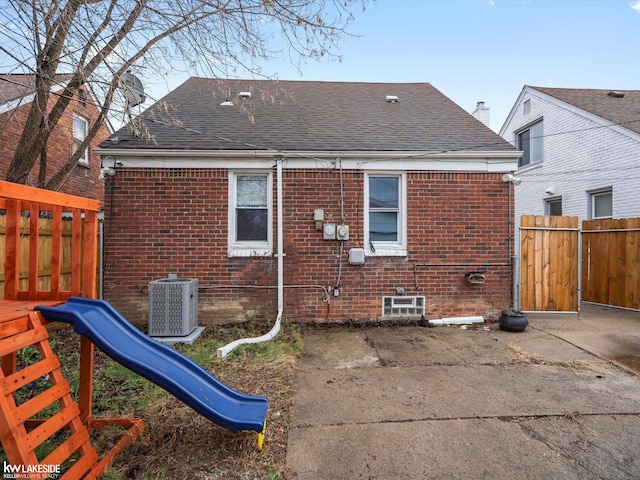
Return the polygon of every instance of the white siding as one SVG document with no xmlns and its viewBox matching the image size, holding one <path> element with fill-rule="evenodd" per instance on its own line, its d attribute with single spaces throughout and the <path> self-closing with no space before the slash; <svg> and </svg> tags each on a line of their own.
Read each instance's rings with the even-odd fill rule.
<svg viewBox="0 0 640 480">
<path fill-rule="evenodd" d="M 562 213 L 567 216 L 578 216 L 581 221 L 588 218 L 589 191 L 604 188 L 612 188 L 613 218 L 640 217 L 640 137 L 632 132 L 626 135 L 604 125 L 609 123 L 537 91 L 525 88 L 501 131 L 504 138 L 515 144 L 515 133 L 538 119 L 543 118 L 544 144 L 544 155 L 542 164 L 521 168 L 514 174 L 522 179 L 522 183 L 515 188 L 516 252 L 519 252 L 519 218 L 526 214 L 545 215 L 545 199 L 562 197 Z M 531 109 L 529 114 L 524 115 L 523 102 L 530 98 Z M 551 194 L 544 193 L 551 187 L 555 193 Z"/>
</svg>

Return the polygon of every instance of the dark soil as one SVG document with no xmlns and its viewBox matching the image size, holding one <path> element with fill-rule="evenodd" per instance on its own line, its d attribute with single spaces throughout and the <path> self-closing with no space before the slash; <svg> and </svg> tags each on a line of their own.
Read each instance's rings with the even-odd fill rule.
<svg viewBox="0 0 640 480">
<path fill-rule="evenodd" d="M 112 360 L 96 349 L 94 383 L 94 417 L 136 417 L 144 420 L 145 428 L 143 434 L 119 456 L 104 478 L 116 480 L 123 479 L 272 479 L 285 478 L 287 431 L 292 412 L 292 394 L 297 357 L 296 350 L 301 344 L 300 336 L 295 330 L 285 325 L 282 333 L 274 340 L 286 346 L 271 356 L 260 355 L 260 348 L 242 352 L 243 346 L 226 359 L 217 359 L 214 346 L 205 364 L 198 360 L 200 364 L 227 385 L 243 393 L 266 396 L 269 400 L 266 435 L 263 450 L 258 452 L 256 446 L 257 434 L 253 432 L 234 433 L 211 422 L 160 388 L 151 403 L 142 409 L 136 400 L 145 388 L 157 388 L 145 380 L 113 386 L 102 374 Z M 259 322 L 245 326 L 239 330 L 237 326 L 208 328 L 193 346 L 180 345 L 175 347 L 187 354 L 195 348 L 212 345 L 220 346 L 233 339 L 262 334 L 271 327 Z M 77 373 L 78 337 L 70 327 L 51 331 L 51 341 L 63 364 L 64 374 L 72 384 Z M 92 431 L 93 443 L 100 455 L 104 455 L 124 433 L 120 428 L 111 428 Z"/>
</svg>

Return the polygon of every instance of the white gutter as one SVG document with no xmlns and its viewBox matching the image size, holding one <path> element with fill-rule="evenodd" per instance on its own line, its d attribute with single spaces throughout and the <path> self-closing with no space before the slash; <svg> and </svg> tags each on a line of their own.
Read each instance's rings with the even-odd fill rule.
<svg viewBox="0 0 640 480">
<path fill-rule="evenodd" d="M 152 148 L 126 148 L 110 147 L 108 148 L 96 148 L 93 152 L 102 156 L 113 156 L 120 160 L 125 160 L 135 158 L 208 158 L 232 159 L 237 158 L 247 159 L 260 158 L 270 160 L 276 155 L 280 155 L 290 161 L 294 159 L 302 159 L 335 161 L 336 156 L 344 160 L 379 160 L 383 159 L 394 160 L 412 160 L 429 158 L 446 159 L 467 159 L 516 160 L 522 155 L 522 151 L 512 150 L 481 151 L 465 150 L 437 151 L 324 151 L 309 150 L 289 151 L 276 151 L 272 149 L 254 150 L 187 150 Z"/>
<path fill-rule="evenodd" d="M 282 179 L 282 158 L 278 158 L 277 163 L 277 271 L 277 302 L 278 308 L 277 317 L 274 325 L 268 333 L 259 337 L 245 338 L 236 340 L 218 349 L 217 354 L 217 358 L 223 358 L 240 345 L 254 343 L 259 343 L 272 340 L 279 332 L 281 327 L 281 319 L 283 311 L 283 292 L 284 288 L 283 275 L 283 202 Z"/>
</svg>

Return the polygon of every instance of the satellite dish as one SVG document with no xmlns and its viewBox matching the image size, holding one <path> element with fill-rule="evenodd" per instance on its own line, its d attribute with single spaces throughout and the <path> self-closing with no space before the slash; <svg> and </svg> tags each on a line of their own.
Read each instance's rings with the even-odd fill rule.
<svg viewBox="0 0 640 480">
<path fill-rule="evenodd" d="M 123 90 L 127 105 L 128 108 L 137 106 L 145 102 L 146 98 L 142 82 L 134 75 L 129 71 L 121 76 L 118 83 L 118 87 Z"/>
</svg>

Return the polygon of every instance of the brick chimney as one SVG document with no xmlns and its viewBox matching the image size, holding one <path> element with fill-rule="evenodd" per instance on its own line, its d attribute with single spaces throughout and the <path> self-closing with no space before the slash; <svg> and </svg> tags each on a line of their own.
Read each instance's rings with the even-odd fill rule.
<svg viewBox="0 0 640 480">
<path fill-rule="evenodd" d="M 490 108 L 485 106 L 485 101 L 478 101 L 475 109 L 472 113 L 472 115 L 486 126 L 490 128 Z"/>
</svg>

